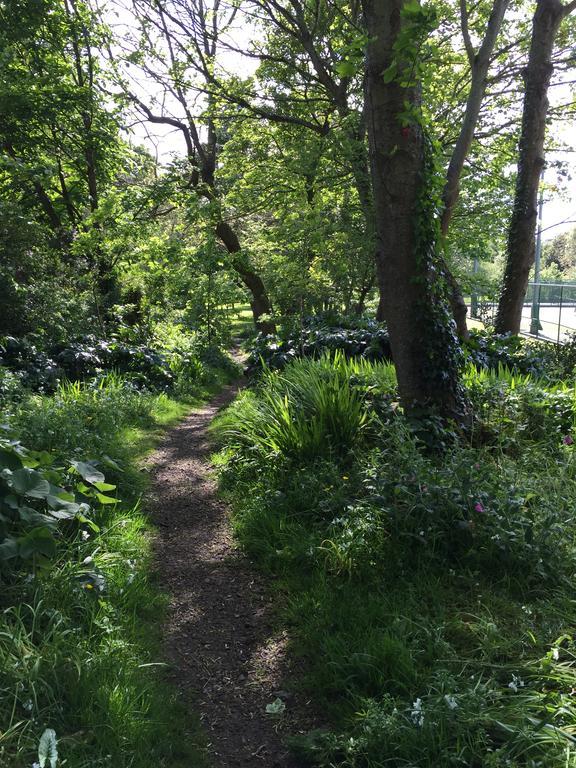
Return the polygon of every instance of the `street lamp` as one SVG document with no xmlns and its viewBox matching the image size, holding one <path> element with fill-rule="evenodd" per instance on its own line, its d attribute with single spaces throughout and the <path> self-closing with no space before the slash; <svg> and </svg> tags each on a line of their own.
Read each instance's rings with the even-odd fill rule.
<svg viewBox="0 0 576 768">
<path fill-rule="evenodd" d="M 542 243 L 541 239 L 542 231 L 542 223 L 544 196 L 544 187 L 543 183 L 544 171 L 542 173 L 538 206 L 538 222 L 536 238 L 533 292 L 532 301 L 531 316 L 530 333 L 537 336 L 542 327 L 539 317 L 540 303 L 540 277 L 541 257 Z"/>
</svg>

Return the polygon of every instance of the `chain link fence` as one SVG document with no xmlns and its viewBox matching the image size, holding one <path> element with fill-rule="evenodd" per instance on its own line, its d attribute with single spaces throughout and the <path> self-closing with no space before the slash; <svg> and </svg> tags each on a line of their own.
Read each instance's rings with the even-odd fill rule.
<svg viewBox="0 0 576 768">
<path fill-rule="evenodd" d="M 528 288 L 522 312 L 521 330 L 522 334 L 562 343 L 567 342 L 576 331 L 576 284 L 566 283 L 538 283 L 530 282 Z M 470 303 L 470 317 L 480 321 L 487 326 L 493 326 L 497 307 L 497 303 L 493 298 L 473 294 Z"/>
</svg>

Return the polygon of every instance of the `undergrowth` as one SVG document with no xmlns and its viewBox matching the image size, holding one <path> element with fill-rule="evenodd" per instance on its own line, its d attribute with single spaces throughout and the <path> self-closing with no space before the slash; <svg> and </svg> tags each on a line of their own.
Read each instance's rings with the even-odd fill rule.
<svg viewBox="0 0 576 768">
<path fill-rule="evenodd" d="M 5 531 L 18 554 L 0 568 L 0 763 L 3 768 L 30 766 L 36 759 L 39 738 L 47 727 L 56 731 L 61 764 L 77 768 L 108 766 L 118 768 L 203 765 L 203 750 L 197 726 L 182 710 L 171 687 L 164 683 L 165 665 L 159 662 L 158 634 L 165 602 L 151 580 L 150 525 L 139 501 L 147 483 L 138 463 L 166 427 L 183 417 L 191 405 L 162 395 L 137 391 L 121 377 L 111 374 L 96 382 L 61 385 L 53 396 L 30 396 L 7 407 L 2 415 L 6 449 L 1 458 L 7 462 L 13 450 L 22 456 L 28 478 L 34 481 L 32 494 L 17 475 L 21 495 L 20 516 Z M 42 548 L 33 552 L 22 544 L 32 531 L 34 541 L 45 528 Z M 7 489 L 1 499 L 9 504 L 15 468 L 2 470 Z M 67 510 L 67 519 L 52 519 L 61 509 Z"/>
<path fill-rule="evenodd" d="M 242 545 L 272 579 L 292 641 L 290 651 L 301 659 L 305 672 L 301 684 L 332 725 L 294 740 L 293 747 L 302 763 L 328 768 L 432 767 L 445 766 L 559 768 L 576 765 L 576 651 L 573 582 L 576 571 L 576 458 L 574 454 L 575 392 L 570 384 L 547 385 L 543 380 L 503 368 L 486 373 L 470 368 L 464 378 L 477 414 L 469 444 L 447 436 L 441 453 L 431 453 L 420 438 L 421 427 L 405 420 L 398 405 L 393 376 L 386 363 L 347 363 L 338 356 L 293 362 L 281 373 L 266 371 L 254 391 L 246 392 L 216 423 L 222 490 L 233 502 L 235 530 Z M 315 404 L 329 401 L 332 412 L 329 421 Z"/>
</svg>

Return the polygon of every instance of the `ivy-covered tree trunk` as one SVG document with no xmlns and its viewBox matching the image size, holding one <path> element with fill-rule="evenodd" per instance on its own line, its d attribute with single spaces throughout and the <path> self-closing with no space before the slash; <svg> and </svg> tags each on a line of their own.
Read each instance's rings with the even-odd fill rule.
<svg viewBox="0 0 576 768">
<path fill-rule="evenodd" d="M 434 190 L 433 171 L 420 118 L 420 89 L 416 81 L 411 82 L 414 63 L 401 47 L 405 41 L 417 48 L 417 41 L 406 41 L 406 18 L 403 12 L 404 0 L 364 0 L 363 5 L 368 39 L 365 86 L 366 110 L 378 245 L 378 278 L 401 398 L 405 407 L 411 412 L 431 412 L 460 421 L 466 420 L 467 410 L 459 379 L 459 347 L 454 332 L 446 296 L 445 282 L 436 257 L 436 237 L 440 228 L 432 213 Z M 414 25 L 414 3 L 410 2 L 411 16 Z M 396 76 L 389 76 L 392 64 L 397 71 Z"/>
<path fill-rule="evenodd" d="M 555 39 L 563 18 L 576 8 L 576 1 L 565 6 L 558 0 L 538 0 L 533 22 L 528 64 L 524 73 L 525 89 L 514 206 L 509 230 L 506 266 L 495 326 L 498 333 L 518 334 L 520 330 L 522 310 L 527 289 L 530 270 L 534 262 L 535 252 L 535 234 L 537 218 L 537 198 L 540 175 L 544 165 L 544 144 L 548 106 L 548 90 L 553 70 L 552 57 Z"/>
</svg>

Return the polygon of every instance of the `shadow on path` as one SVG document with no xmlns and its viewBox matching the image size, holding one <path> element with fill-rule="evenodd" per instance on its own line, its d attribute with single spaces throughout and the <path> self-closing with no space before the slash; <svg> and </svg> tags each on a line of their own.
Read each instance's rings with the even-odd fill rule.
<svg viewBox="0 0 576 768">
<path fill-rule="evenodd" d="M 287 636 L 273 632 L 273 608 L 262 578 L 233 544 L 226 505 L 217 496 L 216 483 L 212 475 L 207 427 L 219 409 L 229 403 L 237 393 L 239 384 L 229 386 L 209 404 L 191 414 L 166 437 L 149 462 L 152 483 L 149 507 L 158 531 L 155 541 L 156 567 L 161 588 L 169 596 L 169 609 L 164 634 L 164 649 L 171 666 L 171 678 L 193 710 L 200 715 L 207 738 L 210 763 L 217 768 L 251 766 L 296 768 L 283 743 L 283 734 L 298 731 L 298 724 L 308 721 L 308 703 L 283 692 L 284 680 L 288 675 L 286 655 Z M 279 694 L 287 699 L 286 710 L 280 719 L 265 713 L 265 706 Z"/>
</svg>

